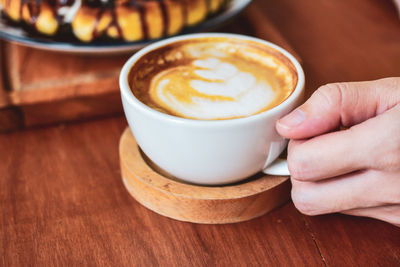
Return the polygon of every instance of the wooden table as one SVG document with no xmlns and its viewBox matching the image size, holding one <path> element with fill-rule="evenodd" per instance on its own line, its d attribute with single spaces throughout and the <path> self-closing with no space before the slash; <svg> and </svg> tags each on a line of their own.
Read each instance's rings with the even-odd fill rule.
<svg viewBox="0 0 400 267">
<path fill-rule="evenodd" d="M 146 266 L 150 265 L 175 266 L 266 266 L 400 266 L 400 229 L 380 221 L 335 214 L 312 217 L 302 215 L 290 203 L 260 218 L 242 223 L 226 225 L 199 225 L 175 221 L 156 214 L 143 207 L 130 197 L 121 182 L 117 149 L 119 138 L 126 125 L 125 119 L 121 116 L 92 121 L 29 130 L 0 135 L 0 266 L 47 266 L 60 265 L 121 266 Z M 391 1 L 361 0 L 333 1 L 291 0 L 267 1 L 256 0 L 257 9 L 270 19 L 301 57 L 307 79 L 308 96 L 319 86 L 327 82 L 342 81 L 367 80 L 390 76 L 400 76 L 400 23 Z"/>
</svg>

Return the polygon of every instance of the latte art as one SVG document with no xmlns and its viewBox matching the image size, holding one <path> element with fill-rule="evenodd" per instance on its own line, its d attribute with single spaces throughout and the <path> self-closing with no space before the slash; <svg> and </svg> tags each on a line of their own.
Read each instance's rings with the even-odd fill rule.
<svg viewBox="0 0 400 267">
<path fill-rule="evenodd" d="M 179 66 L 164 71 L 158 74 L 152 82 L 150 93 L 151 98 L 161 106 L 178 114 L 184 117 L 200 119 L 214 119 L 247 116 L 258 112 L 270 104 L 274 98 L 275 94 L 271 86 L 265 81 L 260 81 L 252 74 L 240 69 L 234 65 L 216 58 L 209 57 L 205 59 L 193 61 L 189 66 Z"/>
<path fill-rule="evenodd" d="M 207 120 L 229 119 L 250 116 L 274 107 L 286 99 L 294 89 L 297 78 L 286 63 L 282 63 L 282 59 L 275 55 L 276 51 L 270 51 L 249 45 L 249 41 L 241 43 L 233 43 L 201 41 L 197 42 L 188 42 L 165 48 L 166 51 L 153 55 L 135 66 L 142 66 L 131 70 L 131 85 L 137 98 L 147 105 L 160 111 L 181 117 L 194 119 Z"/>
</svg>

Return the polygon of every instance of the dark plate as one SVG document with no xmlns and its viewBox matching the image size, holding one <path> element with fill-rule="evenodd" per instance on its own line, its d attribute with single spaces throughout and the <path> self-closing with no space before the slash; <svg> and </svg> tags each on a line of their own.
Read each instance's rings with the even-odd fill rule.
<svg viewBox="0 0 400 267">
<path fill-rule="evenodd" d="M 38 37 L 27 34 L 21 27 L 7 25 L 0 14 L 0 38 L 21 44 L 26 46 L 44 50 L 72 53 L 97 54 L 114 54 L 125 53 L 135 51 L 157 40 L 151 40 L 135 42 L 101 42 L 85 43 L 71 42 L 53 41 L 42 37 Z M 214 29 L 240 13 L 252 0 L 232 0 L 224 10 L 218 14 L 210 18 L 196 26 L 188 28 L 181 32 L 179 35 L 206 31 L 210 31 Z"/>
</svg>

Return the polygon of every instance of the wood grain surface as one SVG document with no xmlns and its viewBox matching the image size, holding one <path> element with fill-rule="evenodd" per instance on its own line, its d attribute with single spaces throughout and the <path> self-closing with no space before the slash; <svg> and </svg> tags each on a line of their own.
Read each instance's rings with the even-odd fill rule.
<svg viewBox="0 0 400 267">
<path fill-rule="evenodd" d="M 175 221 L 152 212 L 137 203 L 126 191 L 120 179 L 118 152 L 118 142 L 126 123 L 124 117 L 114 117 L 88 122 L 33 129 L 0 135 L 0 266 L 195 266 L 400 266 L 400 229 L 380 221 L 336 214 L 311 217 L 302 215 L 289 203 L 257 219 L 242 223 L 223 225 L 200 225 Z M 279 29 L 281 34 L 302 60 L 307 79 L 307 95 L 323 84 L 336 81 L 365 80 L 391 76 L 400 76 L 400 22 L 391 0 L 359 0 L 336 1 L 288 0 L 272 1 L 256 0 L 254 4 Z M 240 26 L 232 30 L 251 35 L 257 34 L 246 26 L 251 23 L 240 15 Z"/>
</svg>

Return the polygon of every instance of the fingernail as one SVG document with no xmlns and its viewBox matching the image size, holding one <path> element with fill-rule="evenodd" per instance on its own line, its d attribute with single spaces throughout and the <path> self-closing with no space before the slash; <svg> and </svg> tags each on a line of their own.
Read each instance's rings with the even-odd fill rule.
<svg viewBox="0 0 400 267">
<path fill-rule="evenodd" d="M 278 124 L 283 127 L 286 128 L 291 128 L 295 127 L 299 125 L 305 120 L 306 116 L 305 112 L 304 112 L 300 109 L 296 109 L 278 121 Z"/>
</svg>

